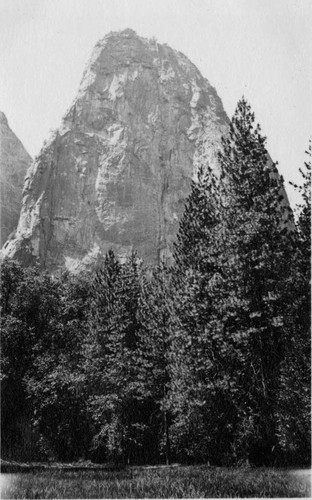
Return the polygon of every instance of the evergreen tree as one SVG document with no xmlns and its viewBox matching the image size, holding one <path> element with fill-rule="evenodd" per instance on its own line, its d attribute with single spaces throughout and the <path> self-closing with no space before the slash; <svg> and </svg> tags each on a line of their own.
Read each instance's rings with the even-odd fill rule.
<svg viewBox="0 0 312 500">
<path fill-rule="evenodd" d="M 302 176 L 303 182 L 301 186 L 294 185 L 302 197 L 302 202 L 297 207 L 298 215 L 296 223 L 298 236 L 292 260 L 292 271 L 289 295 L 291 299 L 289 303 L 289 308 L 291 320 L 291 338 L 282 367 L 279 400 L 279 407 L 277 413 L 279 444 L 283 452 L 285 462 L 303 465 L 310 465 L 311 460 L 311 325 L 311 139 L 307 153 L 308 160 L 300 171 Z"/>
<path fill-rule="evenodd" d="M 93 442 L 94 455 L 97 460 L 108 458 L 125 461 L 129 463 L 138 460 L 137 454 L 140 447 L 141 431 L 140 398 L 136 359 L 137 353 L 137 342 L 139 327 L 137 313 L 140 290 L 140 265 L 135 255 L 130 256 L 124 264 L 120 264 L 111 250 L 106 257 L 103 269 L 98 272 L 95 280 L 93 292 L 93 301 L 90 318 L 90 334 L 86 348 L 85 372 L 91 391 L 88 404 L 92 420 L 96 431 Z"/>
<path fill-rule="evenodd" d="M 169 324 L 172 311 L 172 299 L 170 285 L 170 272 L 163 264 L 153 271 L 153 275 L 149 280 L 145 279 L 143 283 L 139 310 L 141 326 L 140 333 L 140 356 L 138 360 L 139 366 L 139 376 L 142 383 L 142 390 L 148 411 L 146 418 L 147 425 L 146 430 L 147 446 L 149 446 L 149 461 L 156 461 L 160 458 L 164 457 L 167 464 L 171 461 L 170 432 L 171 418 L 169 394 L 171 376 L 170 371 L 170 357 L 171 353 Z"/>
<path fill-rule="evenodd" d="M 241 297 L 243 307 L 236 309 L 230 322 L 224 322 L 225 330 L 234 330 L 247 341 L 244 359 L 244 367 L 239 388 L 241 398 L 240 411 L 241 428 L 238 443 L 242 450 L 249 454 L 249 458 L 256 463 L 268 463 L 273 460 L 276 444 L 276 424 L 274 414 L 277 403 L 278 382 L 281 366 L 289 339 L 289 325 L 285 282 L 289 281 L 291 274 L 291 258 L 293 250 L 294 231 L 292 213 L 284 197 L 283 181 L 268 156 L 265 146 L 266 139 L 262 137 L 259 125 L 254 126 L 254 115 L 246 101 L 242 99 L 238 104 L 231 125 L 229 137 L 223 140 L 223 147 L 219 159 L 222 174 L 221 195 L 224 201 L 224 219 L 228 227 L 228 241 L 227 245 L 228 263 L 231 269 L 231 278 L 230 283 L 237 297 Z"/>
<path fill-rule="evenodd" d="M 180 225 L 175 252 L 175 265 L 172 271 L 172 279 L 174 291 L 174 311 L 171 317 L 171 328 L 172 364 L 171 397 L 174 419 L 172 430 L 175 449 L 179 456 L 199 461 L 209 461 L 220 464 L 228 463 L 232 456 L 231 443 L 237 415 L 233 394 L 233 381 L 229 376 L 233 364 L 237 364 L 237 353 L 232 347 L 233 338 L 225 336 L 223 323 L 226 315 L 232 313 L 223 309 L 224 298 L 232 299 L 233 307 L 238 303 L 227 284 L 228 280 L 224 245 L 227 240 L 218 190 L 218 180 L 208 167 L 199 171 L 197 180 L 192 183 L 191 190 Z"/>
<path fill-rule="evenodd" d="M 194 183 L 181 223 L 175 257 L 176 264 L 175 321 L 174 333 L 177 356 L 174 383 L 179 389 L 174 389 L 175 407 L 178 411 L 175 421 L 176 428 L 182 431 L 180 442 L 188 438 L 185 448 L 186 452 L 192 451 L 193 457 L 200 450 L 194 429 L 201 429 L 202 433 L 200 457 L 220 463 L 247 458 L 256 463 L 269 463 L 273 458 L 277 443 L 275 412 L 277 405 L 279 377 L 290 334 L 287 285 L 291 278 L 291 260 L 294 238 L 293 217 L 284 195 L 283 182 L 268 156 L 259 126 L 254 126 L 254 116 L 247 102 L 243 99 L 239 102 L 231 123 L 229 136 L 224 139 L 219 156 L 220 175 L 217 180 L 209 170 L 199 173 L 198 183 Z"/>
</svg>

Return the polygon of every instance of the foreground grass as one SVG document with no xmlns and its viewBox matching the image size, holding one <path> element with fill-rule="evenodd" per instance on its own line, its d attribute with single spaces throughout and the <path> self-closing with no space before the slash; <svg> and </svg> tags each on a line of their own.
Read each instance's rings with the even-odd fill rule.
<svg viewBox="0 0 312 500">
<path fill-rule="evenodd" d="M 2 474 L 2 485 L 1 498 L 17 498 L 22 499 L 45 498 L 156 498 L 241 497 L 310 497 L 311 491 L 310 476 L 297 474 L 285 470 L 263 469 L 237 469 L 213 468 L 202 466 L 192 467 L 160 468 L 130 468 L 120 471 L 99 471 L 95 470 L 75 471 L 52 470 L 47 471 L 17 474 Z"/>
</svg>

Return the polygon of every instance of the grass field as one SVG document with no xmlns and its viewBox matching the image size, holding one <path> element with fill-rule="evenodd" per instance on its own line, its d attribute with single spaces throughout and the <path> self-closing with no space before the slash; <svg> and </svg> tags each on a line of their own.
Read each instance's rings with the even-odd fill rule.
<svg viewBox="0 0 312 500">
<path fill-rule="evenodd" d="M 308 472 L 302 471 L 294 472 L 276 469 L 237 469 L 215 468 L 203 466 L 159 468 L 129 468 L 119 471 L 88 470 L 82 471 L 63 471 L 56 468 L 41 472 L 31 472 L 19 474 L 2 474 L 1 498 L 92 498 L 158 498 L 239 497 L 310 497 L 311 491 L 310 476 Z"/>
</svg>

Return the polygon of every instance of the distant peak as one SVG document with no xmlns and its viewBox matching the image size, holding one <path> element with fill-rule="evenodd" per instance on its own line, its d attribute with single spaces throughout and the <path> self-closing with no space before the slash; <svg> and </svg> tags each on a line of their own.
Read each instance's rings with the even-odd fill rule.
<svg viewBox="0 0 312 500">
<path fill-rule="evenodd" d="M 7 125 L 8 127 L 8 121 L 6 116 L 4 112 L 0 111 L 0 123 L 3 124 Z"/>
</svg>

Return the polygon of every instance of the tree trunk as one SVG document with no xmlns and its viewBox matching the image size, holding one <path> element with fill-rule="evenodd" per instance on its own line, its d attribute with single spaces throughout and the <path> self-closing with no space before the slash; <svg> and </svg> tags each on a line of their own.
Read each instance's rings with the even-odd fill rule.
<svg viewBox="0 0 312 500">
<path fill-rule="evenodd" d="M 169 465 L 170 463 L 170 444 L 169 431 L 167 415 L 167 411 L 165 409 L 163 414 L 164 422 L 164 427 L 166 443 L 165 444 L 165 449 L 166 465 Z"/>
</svg>

